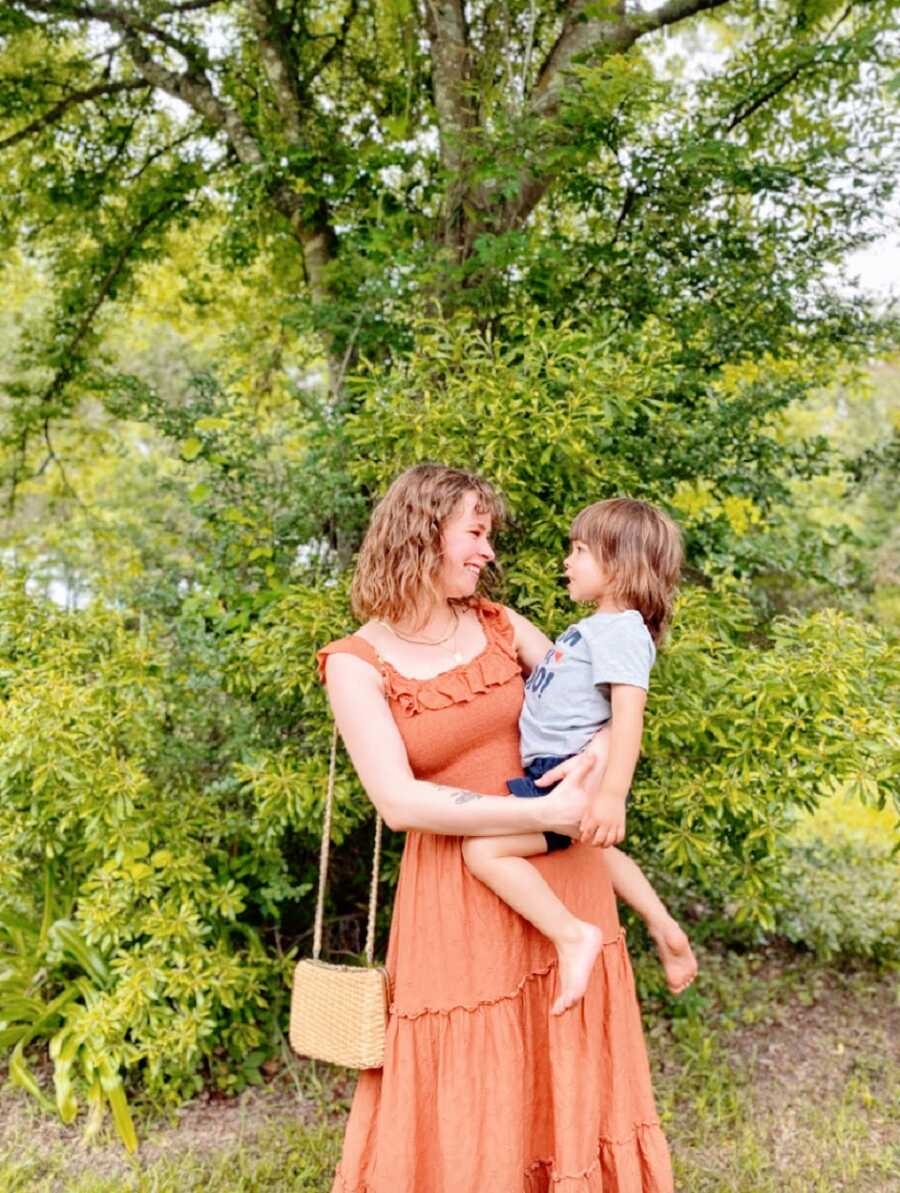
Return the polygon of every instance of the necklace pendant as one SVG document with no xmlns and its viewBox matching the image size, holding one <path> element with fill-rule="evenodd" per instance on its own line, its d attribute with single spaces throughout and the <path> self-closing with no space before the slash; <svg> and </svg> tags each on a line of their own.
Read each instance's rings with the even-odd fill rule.
<svg viewBox="0 0 900 1193">
<path fill-rule="evenodd" d="M 453 656 L 454 660 L 457 665 L 461 664 L 463 660 L 460 651 L 453 651 Z"/>
</svg>

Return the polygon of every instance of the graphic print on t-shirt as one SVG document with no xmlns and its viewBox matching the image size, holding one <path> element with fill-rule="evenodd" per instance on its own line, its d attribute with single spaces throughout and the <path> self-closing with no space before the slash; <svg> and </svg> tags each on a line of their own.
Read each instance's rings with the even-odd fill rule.
<svg viewBox="0 0 900 1193">
<path fill-rule="evenodd" d="M 541 664 L 532 671 L 525 684 L 526 690 L 540 699 L 550 685 L 566 656 L 565 647 L 572 647 L 582 640 L 582 634 L 575 627 L 570 627 L 558 638 L 554 646 L 547 651 Z"/>
</svg>

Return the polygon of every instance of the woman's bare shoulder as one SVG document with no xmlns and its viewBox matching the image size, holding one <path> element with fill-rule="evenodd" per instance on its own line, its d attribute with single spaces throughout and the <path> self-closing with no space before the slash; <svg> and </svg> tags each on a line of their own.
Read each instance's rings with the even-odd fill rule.
<svg viewBox="0 0 900 1193">
<path fill-rule="evenodd" d="M 354 676 L 364 677 L 369 672 L 381 685 L 382 660 L 377 646 L 368 635 L 361 632 L 367 627 L 360 627 L 360 630 L 328 644 L 316 653 L 320 677 L 324 681 L 341 676 Z"/>
<path fill-rule="evenodd" d="M 361 639 L 377 650 L 385 634 L 384 628 L 377 620 L 371 619 L 359 627 L 352 636 Z"/>
</svg>

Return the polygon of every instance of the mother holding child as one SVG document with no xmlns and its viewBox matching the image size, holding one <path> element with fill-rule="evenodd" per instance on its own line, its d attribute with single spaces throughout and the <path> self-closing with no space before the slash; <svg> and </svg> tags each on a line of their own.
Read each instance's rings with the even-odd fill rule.
<svg viewBox="0 0 900 1193">
<path fill-rule="evenodd" d="M 460 470 L 424 463 L 399 475 L 376 508 L 360 552 L 351 595 L 360 630 L 325 647 L 317 656 L 337 724 L 364 788 L 390 828 L 407 831 L 387 952 L 392 998 L 383 1069 L 361 1072 L 332 1193 L 672 1193 L 669 1154 L 655 1109 L 631 969 L 616 909 L 617 894 L 647 922 L 674 993 L 688 985 L 697 969 L 689 943 L 636 864 L 615 846 L 624 836 L 626 800 L 640 748 L 643 711 L 656 645 L 665 631 L 682 559 L 679 531 L 665 514 L 642 502 L 621 498 L 595 503 L 575 516 L 565 566 L 569 595 L 593 609 L 553 643 L 525 617 L 478 595 L 481 572 L 495 558 L 490 539 L 504 515 L 501 501 L 486 480 Z"/>
</svg>

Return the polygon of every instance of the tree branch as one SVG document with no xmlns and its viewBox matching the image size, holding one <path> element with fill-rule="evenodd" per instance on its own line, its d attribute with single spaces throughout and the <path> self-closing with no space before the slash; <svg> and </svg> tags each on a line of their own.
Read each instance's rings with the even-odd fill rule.
<svg viewBox="0 0 900 1193">
<path fill-rule="evenodd" d="M 302 84 L 304 91 L 322 72 L 344 47 L 352 24 L 358 10 L 358 0 L 350 0 L 349 6 L 342 20 L 340 28 L 334 36 L 334 41 L 319 61 L 311 74 L 304 77 Z"/>
<path fill-rule="evenodd" d="M 25 471 L 29 438 L 27 427 L 22 427 L 19 432 L 15 448 L 15 460 L 9 474 L 9 489 L 6 500 L 6 511 L 7 517 L 11 518 L 15 512 L 16 496 L 22 475 Z"/>
<path fill-rule="evenodd" d="M 135 171 L 124 177 L 123 182 L 129 184 L 137 181 L 150 166 L 157 160 L 176 149 L 190 140 L 198 134 L 197 127 L 190 127 L 185 133 L 150 153 Z M 207 171 L 208 176 L 211 171 Z"/>
<path fill-rule="evenodd" d="M 63 361 L 39 397 L 39 405 L 45 408 L 58 396 L 75 373 L 78 361 L 77 353 L 95 318 L 132 253 L 155 222 L 184 205 L 187 196 L 179 195 L 170 198 L 146 214 L 129 233 L 102 279 L 95 296 L 59 355 Z M 18 464 L 12 470 L 7 498 L 7 512 L 11 516 L 14 510 L 19 481 L 25 466 L 27 448 L 30 437 L 28 424 L 21 427 L 17 449 Z M 50 453 L 41 470 L 52 460 L 59 468 L 66 486 L 77 500 L 77 495 L 68 483 L 63 466 L 53 447 L 49 434 L 49 425 L 53 410 L 48 410 L 42 417 L 43 436 Z"/>
<path fill-rule="evenodd" d="M 246 124 L 237 110 L 217 97 L 205 69 L 206 49 L 180 41 L 129 11 L 102 5 L 79 4 L 63 6 L 50 0 L 23 0 L 24 7 L 62 19 L 80 18 L 99 21 L 123 31 L 126 50 L 143 81 L 183 102 L 227 137 L 239 161 L 245 166 L 264 167 L 267 160 L 253 130 Z M 275 207 L 287 220 L 300 244 L 314 305 L 331 297 L 326 269 L 335 255 L 337 238 L 323 200 L 311 216 L 304 208 L 306 202 L 288 180 L 270 177 L 267 190 Z M 272 0 L 252 0 L 254 18 L 262 28 L 269 45 L 261 47 L 261 55 L 289 134 L 299 139 L 302 119 L 296 73 L 290 66 L 290 52 L 282 36 L 280 18 Z M 181 52 L 187 63 L 186 71 L 173 70 L 155 58 L 141 38 L 144 33 Z M 186 6 L 178 6 L 171 11 L 187 11 Z M 273 28 L 280 36 L 272 39 Z"/>
<path fill-rule="evenodd" d="M 670 0 L 653 12 L 627 17 L 621 4 L 615 4 L 608 19 L 584 18 L 584 10 L 591 0 L 571 0 L 561 33 L 546 58 L 528 104 L 529 114 L 541 118 L 552 117 L 558 112 L 568 73 L 578 58 L 593 52 L 607 54 L 625 53 L 641 36 L 681 21 L 700 12 L 724 6 L 730 0 Z M 554 180 L 555 173 L 538 169 L 521 173 L 518 194 L 506 204 L 500 226 L 508 228 L 521 224 L 536 207 Z"/>
<path fill-rule="evenodd" d="M 260 165 L 264 157 L 255 138 L 236 111 L 218 99 L 207 76 L 198 70 L 179 73 L 170 70 L 154 59 L 136 34 L 129 32 L 126 36 L 127 49 L 139 72 L 148 83 L 182 101 L 227 135 L 243 164 Z"/>
<path fill-rule="evenodd" d="M 180 194 L 148 212 L 134 227 L 119 249 L 118 253 L 102 279 L 93 300 L 86 310 L 65 347 L 64 354 L 64 363 L 60 366 L 40 397 L 41 404 L 47 404 L 55 398 L 73 374 L 78 350 L 111 289 L 135 248 L 139 245 L 147 231 L 162 217 L 175 210 L 186 201 Z"/>
<path fill-rule="evenodd" d="M 827 45 L 840 26 L 849 16 L 854 6 L 854 0 L 850 0 L 833 25 L 824 36 L 819 44 L 813 47 L 812 51 L 791 70 L 769 81 L 753 99 L 743 107 L 737 106 L 726 126 L 726 133 L 730 132 L 782 92 L 806 70 L 817 65 L 820 49 Z"/>
<path fill-rule="evenodd" d="M 297 144 L 302 138 L 302 114 L 303 106 L 299 83 L 299 71 L 277 8 L 271 0 L 251 0 L 249 5 L 251 20 L 257 32 L 260 56 L 265 73 L 273 92 L 275 102 L 291 142 Z"/>
<path fill-rule="evenodd" d="M 221 0 L 185 0 L 185 2 L 167 5 L 160 12 L 166 15 L 174 15 L 207 9 L 221 2 Z"/>
<path fill-rule="evenodd" d="M 745 106 L 736 108 L 724 127 L 726 135 L 731 132 L 763 107 L 772 99 L 784 91 L 808 67 L 813 64 L 811 60 L 801 63 L 781 77 L 774 80 Z"/>
<path fill-rule="evenodd" d="M 585 18 L 585 10 L 592 0 L 570 0 L 563 28 L 543 64 L 532 94 L 530 109 L 535 115 L 548 116 L 556 113 L 565 81 L 565 75 L 578 57 L 600 50 L 608 54 L 625 52 L 642 36 L 681 21 L 700 12 L 724 6 L 730 0 L 670 0 L 655 11 L 629 17 L 623 15 L 623 6 L 616 5 L 609 19 Z"/>
<path fill-rule="evenodd" d="M 55 464 L 62 480 L 64 489 L 68 492 L 78 506 L 87 512 L 89 512 L 87 507 L 71 484 L 62 459 L 56 451 L 51 438 L 49 416 L 43 421 L 43 437 L 48 451 L 48 455 L 34 476 L 39 478 L 51 462 Z"/>
<path fill-rule="evenodd" d="M 122 133 L 111 157 L 105 164 L 95 184 L 99 187 L 105 182 L 112 172 L 119 164 L 131 146 L 133 134 L 143 113 L 140 109 L 132 115 L 133 116 Z M 148 101 L 152 98 L 152 89 L 147 86 Z"/>
<path fill-rule="evenodd" d="M 208 64 L 208 54 L 204 46 L 184 41 L 134 14 L 120 8 L 79 4 L 62 6 L 52 0 L 24 0 L 24 6 L 29 9 L 64 19 L 78 18 L 97 21 L 116 28 L 135 33 L 145 33 L 180 53 L 190 65 L 202 67 Z"/>
<path fill-rule="evenodd" d="M 475 115 L 467 93 L 470 76 L 468 36 L 462 0 L 425 0 L 425 23 L 430 43 L 434 77 L 435 104 L 437 111 L 441 137 L 441 154 L 443 165 L 450 171 L 457 172 L 462 168 L 464 155 L 463 146 L 465 134 L 475 125 Z"/>
<path fill-rule="evenodd" d="M 133 90 L 148 90 L 148 84 L 142 80 L 98 84 L 81 91 L 75 91 L 68 94 L 45 113 L 17 132 L 0 141 L 0 150 L 8 148 L 49 126 L 57 122 L 70 108 L 102 96 Z"/>
<path fill-rule="evenodd" d="M 126 35 L 129 51 L 139 71 L 147 81 L 188 104 L 215 127 L 227 135 L 240 161 L 246 165 L 260 166 L 264 164 L 264 156 L 253 134 L 241 119 L 238 113 L 216 97 L 206 76 L 187 72 L 180 74 L 170 71 L 154 60 L 137 36 L 130 33 Z M 271 186 L 269 193 L 276 208 L 288 221 L 302 248 L 313 302 L 319 304 L 331 296 L 326 277 L 326 268 L 335 255 L 336 235 L 329 222 L 326 208 L 322 203 L 312 221 L 303 217 L 304 198 L 288 182 L 281 180 Z"/>
<path fill-rule="evenodd" d="M 834 25 L 809 55 L 790 70 L 768 81 L 748 103 L 736 106 L 723 128 L 723 135 L 727 135 L 787 89 L 803 72 L 819 64 L 820 60 L 817 51 L 828 42 L 849 14 L 853 6 L 851 0 Z M 632 184 L 628 185 L 625 192 L 625 198 L 617 219 L 612 236 L 604 247 L 608 249 L 615 245 L 625 221 L 647 195 L 639 196 Z M 597 270 L 597 262 L 591 262 L 577 279 L 576 288 L 581 290 Z"/>
</svg>

